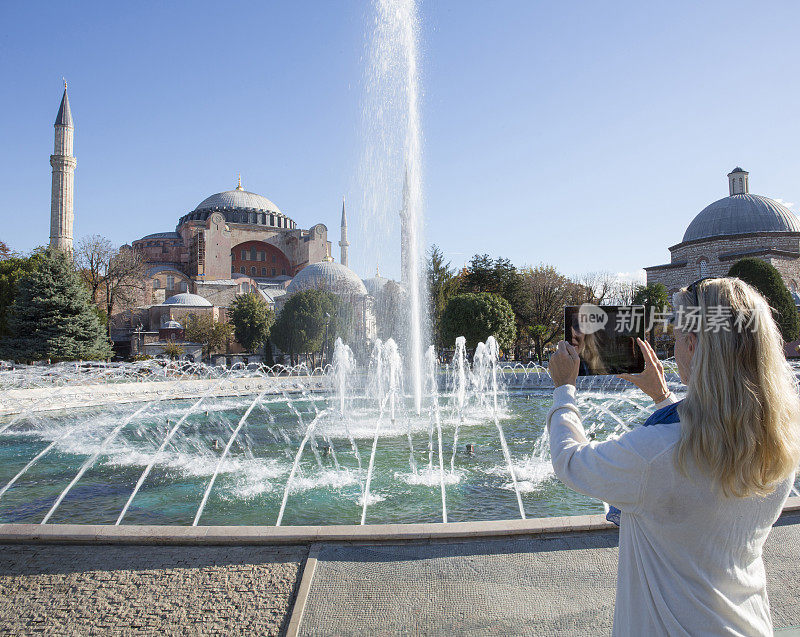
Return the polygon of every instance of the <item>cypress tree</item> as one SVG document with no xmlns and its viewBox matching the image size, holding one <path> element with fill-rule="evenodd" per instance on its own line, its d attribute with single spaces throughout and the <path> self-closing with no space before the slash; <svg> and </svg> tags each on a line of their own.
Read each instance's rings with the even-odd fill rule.
<svg viewBox="0 0 800 637">
<path fill-rule="evenodd" d="M 90 360 L 105 359 L 111 356 L 111 345 L 89 298 L 89 294 L 73 264 L 71 256 L 60 250 L 48 249 L 43 253 L 36 269 L 23 276 L 18 282 L 16 297 L 8 316 L 9 337 L 4 340 L 4 354 L 18 360 Z"/>
<path fill-rule="evenodd" d="M 790 293 L 777 269 L 773 265 L 754 257 L 740 259 L 729 269 L 729 276 L 736 277 L 756 288 L 764 297 L 772 309 L 772 314 L 781 332 L 784 341 L 789 342 L 796 340 L 800 329 L 800 322 L 797 309 Z"/>
</svg>

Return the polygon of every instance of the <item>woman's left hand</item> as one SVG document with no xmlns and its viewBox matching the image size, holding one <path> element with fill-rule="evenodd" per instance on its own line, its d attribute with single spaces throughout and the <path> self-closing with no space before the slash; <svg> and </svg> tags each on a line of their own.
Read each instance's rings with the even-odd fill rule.
<svg viewBox="0 0 800 637">
<path fill-rule="evenodd" d="M 575 348 L 570 344 L 563 340 L 558 343 L 556 351 L 550 358 L 548 366 L 548 370 L 555 387 L 557 387 L 568 384 L 575 385 L 577 380 L 580 366 L 580 358 Z"/>
</svg>

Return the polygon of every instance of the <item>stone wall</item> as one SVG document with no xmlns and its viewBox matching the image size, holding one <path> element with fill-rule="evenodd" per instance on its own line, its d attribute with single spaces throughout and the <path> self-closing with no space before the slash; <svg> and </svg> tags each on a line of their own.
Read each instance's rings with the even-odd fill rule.
<svg viewBox="0 0 800 637">
<path fill-rule="evenodd" d="M 648 284 L 658 282 L 664 284 L 671 294 L 702 276 L 726 276 L 730 268 L 737 260 L 749 256 L 760 258 L 774 265 L 781 273 L 789 288 L 794 280 L 795 290 L 800 279 L 800 233 L 752 233 L 729 237 L 692 241 L 678 244 L 671 247 L 671 263 L 646 268 Z M 706 262 L 706 268 L 701 273 L 701 260 Z"/>
</svg>

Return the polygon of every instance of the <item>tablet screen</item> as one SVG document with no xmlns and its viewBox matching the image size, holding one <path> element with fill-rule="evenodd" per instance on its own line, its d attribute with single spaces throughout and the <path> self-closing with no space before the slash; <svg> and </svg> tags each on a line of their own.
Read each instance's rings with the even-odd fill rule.
<svg viewBox="0 0 800 637">
<path fill-rule="evenodd" d="M 579 376 L 631 373 L 641 373 L 644 369 L 644 357 L 636 341 L 637 337 L 644 339 L 645 331 L 645 312 L 643 306 L 598 306 L 591 304 L 584 304 L 580 306 L 565 306 L 565 340 L 576 348 L 581 358 Z"/>
</svg>

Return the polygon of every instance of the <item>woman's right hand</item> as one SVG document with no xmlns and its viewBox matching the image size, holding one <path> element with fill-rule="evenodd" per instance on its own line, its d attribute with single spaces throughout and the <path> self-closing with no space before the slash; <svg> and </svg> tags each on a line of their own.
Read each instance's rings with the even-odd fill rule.
<svg viewBox="0 0 800 637">
<path fill-rule="evenodd" d="M 644 371 L 638 374 L 621 374 L 617 377 L 626 380 L 632 383 L 653 399 L 657 403 L 665 399 L 670 393 L 665 380 L 663 366 L 661 362 L 650 344 L 637 337 L 637 342 L 643 354 L 645 362 L 645 366 Z"/>
</svg>

